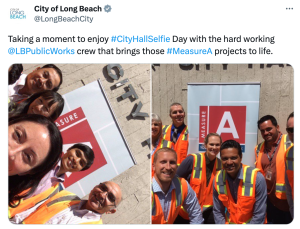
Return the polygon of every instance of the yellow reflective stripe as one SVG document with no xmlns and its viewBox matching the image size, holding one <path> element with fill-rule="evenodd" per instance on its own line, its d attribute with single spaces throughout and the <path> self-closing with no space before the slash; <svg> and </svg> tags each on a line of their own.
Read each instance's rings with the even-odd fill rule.
<svg viewBox="0 0 300 229">
<path fill-rule="evenodd" d="M 283 183 L 276 183 L 276 186 L 286 187 L 285 186 L 285 184 Z M 276 192 L 281 193 L 286 193 L 286 191 L 284 190 L 278 190 L 277 187 L 276 188 Z"/>
<path fill-rule="evenodd" d="M 165 131 L 163 133 L 163 138 L 165 139 L 167 133 L 169 128 L 172 126 L 170 125 L 168 125 L 166 129 L 166 127 L 164 124 L 163 129 L 165 129 Z"/>
<path fill-rule="evenodd" d="M 216 176 L 216 182 L 217 188 L 216 186 L 218 194 L 220 194 L 220 192 L 218 183 L 219 179 L 219 175 L 221 171 L 219 171 Z"/>
<path fill-rule="evenodd" d="M 152 197 L 152 208 L 153 210 L 154 200 L 154 195 L 153 191 L 151 191 Z"/>
<path fill-rule="evenodd" d="M 258 171 L 260 170 L 256 168 L 256 169 L 253 170 L 251 176 L 251 184 L 254 185 L 254 175 L 256 171 Z M 250 189 L 250 196 L 253 196 L 253 185 Z"/>
<path fill-rule="evenodd" d="M 188 127 L 186 125 L 186 129 L 182 137 L 182 140 L 187 140 L 185 138 L 187 134 L 188 130 Z"/>
<path fill-rule="evenodd" d="M 66 201 L 61 201 L 51 205 L 51 207 L 59 204 L 68 203 L 75 203 L 73 202 L 77 203 L 80 203 L 80 200 L 70 200 L 72 201 L 68 200 L 64 200 Z"/>
<path fill-rule="evenodd" d="M 168 141 L 168 143 L 167 147 L 170 148 L 171 148 L 171 141 Z"/>
<path fill-rule="evenodd" d="M 187 213 L 187 212 L 183 207 L 182 205 L 181 208 L 183 211 Z"/>
<path fill-rule="evenodd" d="M 286 144 L 285 144 L 287 139 L 287 135 L 286 134 L 282 137 L 284 137 L 283 141 L 284 139 L 284 149 L 286 152 L 287 147 L 286 149 Z"/>
<path fill-rule="evenodd" d="M 200 166 L 201 170 L 200 172 L 199 179 L 202 179 L 202 175 L 203 161 L 204 161 L 203 158 L 203 154 L 200 154 L 201 158 L 201 162 Z"/>
<path fill-rule="evenodd" d="M 223 181 L 224 193 L 226 195 L 227 195 L 227 191 L 225 177 L 225 173 L 226 173 L 224 169 L 223 174 L 221 174 L 222 170 L 220 170 L 216 176 L 217 190 L 218 194 L 220 194 L 220 188 L 218 184 L 220 178 L 220 176 Z"/>
<path fill-rule="evenodd" d="M 225 173 L 226 173 L 224 169 L 223 173 L 223 177 L 224 187 L 224 191 L 226 195 L 228 195 L 227 192 L 227 190 L 225 178 Z"/>
<path fill-rule="evenodd" d="M 194 158 L 195 162 L 193 166 L 193 176 L 191 177 L 195 178 L 195 174 L 196 172 L 194 168 L 197 164 L 198 160 L 198 159 L 197 155 L 193 154 L 192 154 Z"/>
<path fill-rule="evenodd" d="M 183 195 L 182 184 L 179 179 L 178 177 L 179 182 L 180 182 L 181 196 L 181 204 L 183 204 L 184 200 L 183 199 Z"/>
<path fill-rule="evenodd" d="M 242 224 L 247 224 L 248 223 L 253 219 L 251 218 L 244 223 Z"/>
<path fill-rule="evenodd" d="M 249 166 L 245 166 L 243 169 L 243 179 L 244 183 L 246 179 L 246 174 L 247 168 L 251 167 Z M 243 184 L 242 189 L 242 196 L 246 195 L 245 194 L 245 187 Z"/>
</svg>

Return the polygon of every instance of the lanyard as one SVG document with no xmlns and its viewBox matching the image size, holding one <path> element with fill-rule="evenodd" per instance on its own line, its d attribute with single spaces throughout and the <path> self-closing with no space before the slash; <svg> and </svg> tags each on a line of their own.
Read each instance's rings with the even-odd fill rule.
<svg viewBox="0 0 300 229">
<path fill-rule="evenodd" d="M 271 159 L 268 153 L 267 154 L 268 160 L 269 158 L 270 165 L 271 167 L 271 162 L 276 151 L 282 137 L 282 134 L 276 144 L 276 146 L 272 154 Z"/>
</svg>

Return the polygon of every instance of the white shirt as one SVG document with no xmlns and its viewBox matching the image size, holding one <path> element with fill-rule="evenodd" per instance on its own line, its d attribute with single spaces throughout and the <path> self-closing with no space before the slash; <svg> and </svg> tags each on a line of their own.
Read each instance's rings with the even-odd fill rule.
<svg viewBox="0 0 300 229">
<path fill-rule="evenodd" d="M 57 176 L 57 174 L 61 166 L 61 160 L 60 160 L 55 167 L 46 174 L 39 183 L 37 188 L 36 189 L 32 194 L 27 197 L 24 198 L 24 200 L 41 193 L 47 190 L 51 187 L 56 185 L 58 183 L 63 183 L 65 180 L 65 174 L 63 174 L 59 176 Z"/>
<path fill-rule="evenodd" d="M 60 212 L 54 216 L 48 221 L 44 224 L 78 224 L 91 222 L 98 221 L 102 218 L 100 213 L 96 213 L 92 211 L 85 209 L 80 209 L 82 205 L 84 205 L 86 201 L 87 200 L 83 200 L 78 204 L 76 204 Z"/>
<path fill-rule="evenodd" d="M 26 82 L 27 75 L 25 74 L 21 74 L 20 78 L 13 84 L 9 85 L 8 88 L 8 96 L 10 100 L 15 102 L 19 101 L 23 99 L 27 99 L 30 95 L 24 94 L 19 94 L 18 91 L 24 87 Z"/>
</svg>

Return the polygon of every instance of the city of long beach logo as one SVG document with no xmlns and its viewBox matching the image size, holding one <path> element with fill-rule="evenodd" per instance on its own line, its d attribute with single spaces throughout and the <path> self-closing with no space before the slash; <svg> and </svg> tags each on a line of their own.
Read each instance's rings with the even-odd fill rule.
<svg viewBox="0 0 300 229">
<path fill-rule="evenodd" d="M 10 19 L 26 19 L 26 16 L 24 11 L 19 9 L 20 8 L 11 8 L 10 11 Z"/>
</svg>

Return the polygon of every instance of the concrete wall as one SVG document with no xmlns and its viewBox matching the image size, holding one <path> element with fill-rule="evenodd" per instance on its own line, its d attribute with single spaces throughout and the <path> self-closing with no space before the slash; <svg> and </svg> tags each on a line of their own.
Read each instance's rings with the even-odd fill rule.
<svg viewBox="0 0 300 229">
<path fill-rule="evenodd" d="M 141 65 L 135 64 L 121 64 L 124 70 L 124 76 L 117 81 L 112 82 L 107 75 L 106 64 L 56 64 L 63 71 L 63 84 L 58 92 L 62 95 L 83 86 L 100 78 L 117 119 L 132 152 L 137 164 L 128 170 L 116 177 L 112 180 L 120 185 L 123 195 L 121 204 L 119 205 L 115 214 L 103 215 L 103 222 L 106 224 L 150 224 L 150 174 L 149 147 L 141 143 L 150 137 L 150 118 L 140 119 L 130 119 L 129 116 L 132 111 L 134 105 L 140 101 L 144 104 L 141 111 L 150 114 L 150 64 L 145 64 Z M 128 99 L 117 101 L 118 97 L 125 93 L 124 87 L 120 87 L 112 90 L 111 86 L 126 78 L 130 81 L 125 85 L 132 84 L 139 98 L 133 102 Z M 24 64 L 24 73 L 29 73 L 37 67 L 43 66 L 45 64 Z"/>
<path fill-rule="evenodd" d="M 163 124 L 168 124 L 172 122 L 169 116 L 169 106 L 174 102 L 178 102 L 182 104 L 185 110 L 187 110 L 187 83 L 216 82 L 261 82 L 260 105 L 259 117 L 269 114 L 273 115 L 277 120 L 282 132 L 286 134 L 286 120 L 288 116 L 294 109 L 294 72 L 291 66 L 284 64 L 279 65 L 261 64 L 205 64 L 186 66 L 181 66 L 178 64 L 162 64 L 158 65 L 154 64 L 152 68 L 152 112 L 157 114 L 161 117 Z M 262 140 L 259 132 L 258 142 Z"/>
</svg>

